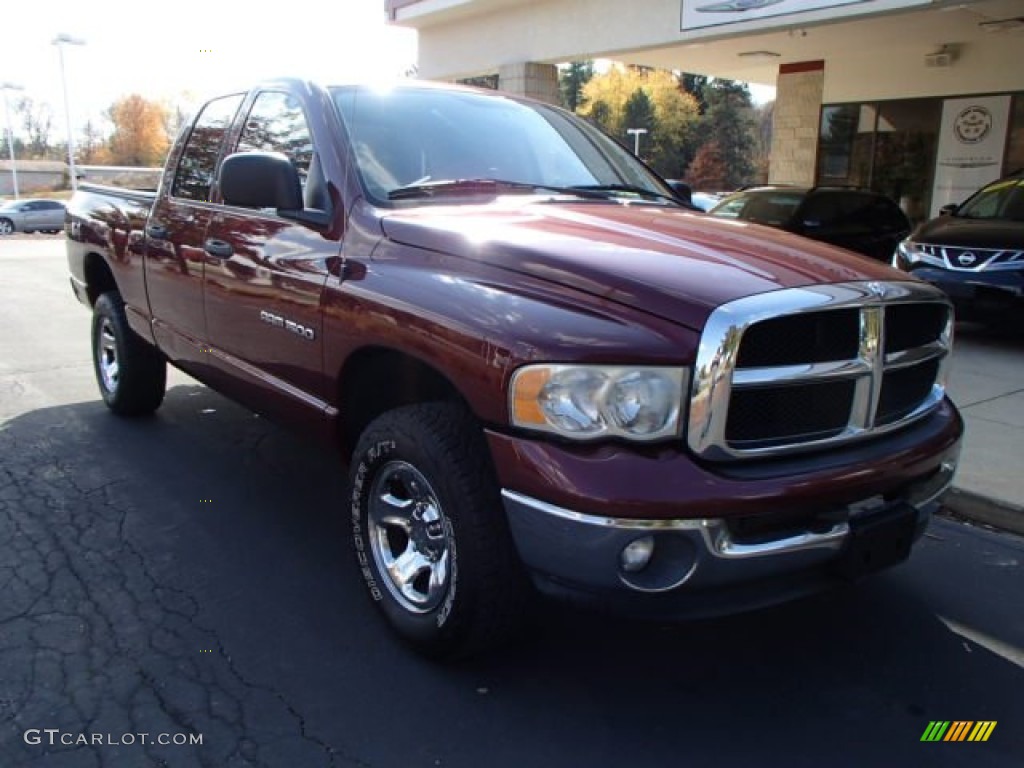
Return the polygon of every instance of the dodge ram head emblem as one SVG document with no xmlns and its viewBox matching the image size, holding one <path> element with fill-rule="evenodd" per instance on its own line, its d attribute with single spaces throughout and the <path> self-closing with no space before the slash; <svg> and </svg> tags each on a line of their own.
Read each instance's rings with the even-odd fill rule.
<svg viewBox="0 0 1024 768">
<path fill-rule="evenodd" d="M 884 299 L 888 292 L 888 288 L 883 283 L 872 281 L 867 284 L 867 289 L 872 295 L 878 299 Z"/>
<path fill-rule="evenodd" d="M 963 252 L 957 256 L 957 263 L 963 267 L 971 267 L 977 260 L 976 255 L 971 252 Z"/>
</svg>

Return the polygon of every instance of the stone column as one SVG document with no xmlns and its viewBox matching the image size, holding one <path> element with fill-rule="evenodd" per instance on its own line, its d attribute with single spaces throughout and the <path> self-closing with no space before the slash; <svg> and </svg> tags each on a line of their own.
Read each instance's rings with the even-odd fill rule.
<svg viewBox="0 0 1024 768">
<path fill-rule="evenodd" d="M 777 91 L 773 119 L 773 127 L 769 174 L 769 181 L 775 183 L 790 183 L 809 186 L 815 183 L 816 158 L 824 82 L 824 61 L 810 61 L 780 65 L 777 81 Z"/>
<path fill-rule="evenodd" d="M 524 96 L 553 104 L 560 104 L 560 94 L 557 68 L 555 65 L 532 62 L 511 63 L 499 67 L 499 90 L 520 96 Z"/>
</svg>

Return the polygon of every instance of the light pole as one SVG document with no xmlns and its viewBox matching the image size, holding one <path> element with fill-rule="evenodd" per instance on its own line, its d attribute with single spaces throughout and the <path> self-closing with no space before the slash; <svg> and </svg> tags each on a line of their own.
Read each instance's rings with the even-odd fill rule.
<svg viewBox="0 0 1024 768">
<path fill-rule="evenodd" d="M 639 150 L 640 136 L 647 133 L 649 130 L 642 128 L 629 128 L 626 133 L 634 135 L 634 153 L 639 159 Z"/>
<path fill-rule="evenodd" d="M 64 104 L 66 120 L 70 182 L 72 191 L 77 190 L 77 176 L 74 158 L 74 146 L 69 105 L 66 74 L 65 70 L 63 49 L 64 45 L 85 45 L 85 40 L 63 33 L 56 36 L 52 42 L 58 49 L 60 62 Z"/>
<path fill-rule="evenodd" d="M 0 83 L 0 88 L 4 93 L 4 103 L 8 145 L 11 164 L 13 193 L 15 200 L 19 199 L 19 193 L 13 131 L 11 125 L 10 111 L 8 100 L 8 90 L 20 91 L 24 90 L 22 86 L 9 82 Z"/>
</svg>

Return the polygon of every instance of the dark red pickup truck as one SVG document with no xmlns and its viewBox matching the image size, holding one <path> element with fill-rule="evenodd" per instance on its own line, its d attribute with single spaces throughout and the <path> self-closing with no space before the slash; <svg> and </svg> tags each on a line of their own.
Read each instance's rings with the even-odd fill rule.
<svg viewBox="0 0 1024 768">
<path fill-rule="evenodd" d="M 208 102 L 177 141 L 156 195 L 86 188 L 69 203 L 68 249 L 73 291 L 94 313 L 92 345 L 100 392 L 115 414 L 147 415 L 161 405 L 167 361 L 247 406 L 339 444 L 350 465 L 349 514 L 356 557 L 370 595 L 396 630 L 419 649 L 439 656 L 472 652 L 508 635 L 534 590 L 660 617 L 714 613 L 777 602 L 905 559 L 956 466 L 963 422 L 943 391 L 953 319 L 941 292 L 868 259 L 765 228 L 706 217 L 682 207 L 662 181 L 606 135 L 560 109 L 493 93 L 411 82 L 386 88 L 277 81 Z"/>
</svg>

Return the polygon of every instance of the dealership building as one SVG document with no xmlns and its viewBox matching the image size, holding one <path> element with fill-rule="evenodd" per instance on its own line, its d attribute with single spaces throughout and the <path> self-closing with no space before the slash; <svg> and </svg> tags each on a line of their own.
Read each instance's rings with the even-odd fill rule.
<svg viewBox="0 0 1024 768">
<path fill-rule="evenodd" d="M 1024 0 L 929 2 L 925 0 L 643 0 L 634 3 L 602 0 L 386 0 L 392 23 L 419 30 L 419 76 L 446 80 L 497 74 L 500 89 L 553 102 L 558 100 L 557 62 L 598 58 L 777 86 L 769 177 L 772 182 L 855 185 L 877 189 L 898 200 L 915 219 L 932 215 L 945 203 L 959 201 L 983 183 L 1024 166 Z"/>
</svg>

